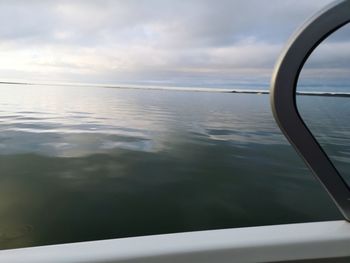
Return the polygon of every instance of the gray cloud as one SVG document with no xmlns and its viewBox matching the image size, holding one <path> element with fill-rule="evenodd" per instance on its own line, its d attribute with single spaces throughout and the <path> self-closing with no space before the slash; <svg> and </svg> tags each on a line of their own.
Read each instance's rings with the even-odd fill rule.
<svg viewBox="0 0 350 263">
<path fill-rule="evenodd" d="M 0 18 L 0 55 L 3 59 L 0 63 L 0 70 L 3 79 L 18 78 L 22 71 L 22 76 L 35 76 L 41 79 L 49 78 L 57 80 L 70 81 L 114 82 L 132 80 L 151 80 L 162 81 L 175 78 L 196 80 L 212 78 L 231 80 L 251 74 L 258 74 L 267 80 L 277 57 L 283 44 L 294 30 L 309 16 L 330 2 L 330 0 L 312 0 L 306 1 L 284 0 L 256 0 L 244 1 L 222 0 L 218 1 L 206 0 L 181 0 L 177 1 L 163 0 L 93 1 L 10 1 L 2 0 L 0 4 L 0 9 L 3 14 Z M 333 39 L 334 44 L 349 42 L 347 34 L 342 34 Z M 328 52 L 320 61 L 329 61 L 338 56 L 338 52 Z"/>
<path fill-rule="evenodd" d="M 259 0 L 242 1 L 222 0 L 218 1 L 206 0 L 179 1 L 161 0 L 130 0 L 128 1 L 56 1 L 52 2 L 42 1 L 0 1 L 0 7 L 2 11 L 0 33 L 1 39 L 23 39 L 40 41 L 49 39 L 57 41 L 62 40 L 66 41 L 81 40 L 81 46 L 96 41 L 120 40 L 118 41 L 146 40 L 149 36 L 147 30 L 158 29 L 167 44 L 175 43 L 181 46 L 225 45 L 229 45 L 240 39 L 248 37 L 254 37 L 268 41 L 282 41 L 306 18 L 331 0 L 296 1 L 288 0 L 281 1 Z"/>
</svg>

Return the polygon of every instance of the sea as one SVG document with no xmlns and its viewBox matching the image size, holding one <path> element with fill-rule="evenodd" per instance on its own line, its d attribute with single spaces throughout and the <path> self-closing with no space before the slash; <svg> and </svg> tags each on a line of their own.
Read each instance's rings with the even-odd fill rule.
<svg viewBox="0 0 350 263">
<path fill-rule="evenodd" d="M 230 88 L 220 89 L 200 87 L 192 88 L 158 88 L 131 86 L 114 86 L 34 84 L 0 84 L 0 249 L 4 249 L 137 236 L 242 227 L 334 220 L 342 218 L 329 196 L 282 134 L 274 120 L 270 108 L 269 95 L 258 91 L 267 87 L 244 87 L 258 92 L 251 93 L 231 92 Z M 300 113 L 344 177 L 349 183 L 350 159 L 350 98 L 335 96 L 301 96 L 297 98 Z M 325 91 L 323 87 L 308 87 L 306 91 Z"/>
</svg>

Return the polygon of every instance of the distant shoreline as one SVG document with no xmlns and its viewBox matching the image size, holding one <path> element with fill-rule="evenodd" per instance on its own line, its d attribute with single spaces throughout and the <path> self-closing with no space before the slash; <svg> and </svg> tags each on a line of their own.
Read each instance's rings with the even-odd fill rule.
<svg viewBox="0 0 350 263">
<path fill-rule="evenodd" d="M 34 84 L 19 82 L 6 82 L 0 81 L 0 84 L 10 84 L 25 85 L 34 85 Z"/>
<path fill-rule="evenodd" d="M 58 84 L 50 83 L 38 83 L 16 82 L 8 82 L 0 81 L 0 86 L 1 84 L 14 85 L 41 85 L 46 86 L 50 85 L 55 86 L 85 86 L 105 88 L 126 89 L 150 90 L 171 91 L 199 92 L 227 93 L 245 94 L 266 95 L 270 94 L 269 90 L 250 90 L 244 89 L 210 88 L 186 87 L 170 87 L 150 86 L 132 85 L 118 86 L 114 85 L 94 84 L 86 84 L 56 83 Z M 327 91 L 323 92 L 315 91 L 297 91 L 295 95 L 310 96 L 338 97 L 350 97 L 350 92 L 331 92 Z"/>
</svg>

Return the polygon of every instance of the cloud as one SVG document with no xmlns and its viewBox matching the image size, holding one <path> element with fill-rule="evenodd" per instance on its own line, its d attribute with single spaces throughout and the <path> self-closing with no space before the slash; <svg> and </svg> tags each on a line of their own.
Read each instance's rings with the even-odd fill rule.
<svg viewBox="0 0 350 263">
<path fill-rule="evenodd" d="M 173 78 L 186 79 L 214 78 L 231 80 L 241 75 L 258 74 L 267 80 L 283 44 L 294 30 L 309 16 L 330 2 L 330 0 L 291 1 L 263 0 L 238 1 L 226 0 L 215 1 L 207 0 L 186 0 L 172 1 L 168 0 L 88 1 L 5 1 L 0 1 L 0 9 L 3 14 L 0 18 L 0 73 L 2 79 L 24 78 L 39 79 L 53 79 L 57 81 L 104 82 L 114 82 L 136 80 L 164 80 Z M 339 36 L 332 42 L 339 43 L 348 43 L 348 37 Z"/>
</svg>

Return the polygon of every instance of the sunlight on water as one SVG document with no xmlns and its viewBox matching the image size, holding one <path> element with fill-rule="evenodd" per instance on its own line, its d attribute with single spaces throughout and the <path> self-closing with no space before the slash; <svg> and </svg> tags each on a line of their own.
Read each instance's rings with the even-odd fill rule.
<svg viewBox="0 0 350 263">
<path fill-rule="evenodd" d="M 16 85 L 1 85 L 0 112 L 0 247 L 7 248 L 175 232 L 259 225 L 339 219 L 339 214 L 329 199 L 279 131 L 271 115 L 267 95 L 261 95 L 147 90 L 135 90 L 87 87 Z"/>
<path fill-rule="evenodd" d="M 97 88 L 10 85 L 2 88 L 1 109 L 1 136 L 0 153 L 7 154 L 34 152 L 48 155 L 66 157 L 75 157 L 98 153 L 106 153 L 117 148 L 156 152 L 165 148 L 171 134 L 177 135 L 179 131 L 188 131 L 216 140 L 232 141 L 240 144 L 256 142 L 261 143 L 280 143 L 280 138 L 276 138 L 275 128 L 268 111 L 258 112 L 265 100 L 248 96 L 229 96 L 221 94 L 206 94 L 171 92 L 122 90 Z M 255 126 L 258 121 L 260 130 L 256 130 Z"/>
</svg>

